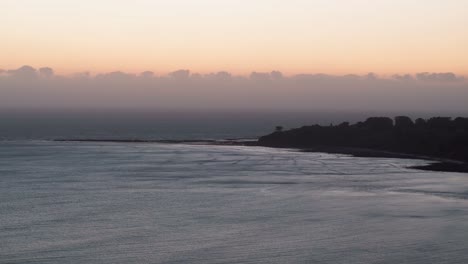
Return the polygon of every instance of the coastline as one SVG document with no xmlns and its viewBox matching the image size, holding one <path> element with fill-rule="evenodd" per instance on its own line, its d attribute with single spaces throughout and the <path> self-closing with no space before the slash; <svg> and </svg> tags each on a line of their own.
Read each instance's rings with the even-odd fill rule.
<svg viewBox="0 0 468 264">
<path fill-rule="evenodd" d="M 317 147 L 313 148 L 304 149 L 301 151 L 312 152 L 319 152 L 339 154 L 345 154 L 357 157 L 385 158 L 412 159 L 426 160 L 431 163 L 426 165 L 416 166 L 411 166 L 407 168 L 415 169 L 431 171 L 448 172 L 455 172 L 468 173 L 468 163 L 461 161 L 440 158 L 413 154 L 401 153 L 379 150 L 360 148 L 334 147 Z"/>
<path fill-rule="evenodd" d="M 317 152 L 335 154 L 343 154 L 358 157 L 381 158 L 415 159 L 416 159 L 429 161 L 428 165 L 416 166 L 412 166 L 407 168 L 429 171 L 452 172 L 468 173 L 468 163 L 461 161 L 440 158 L 413 154 L 393 152 L 366 148 L 339 147 L 329 146 L 321 146 L 304 148 L 292 147 L 283 147 L 267 146 L 259 144 L 257 140 L 253 139 L 236 139 L 214 140 L 149 140 L 127 139 L 55 139 L 56 142 L 90 142 L 113 143 L 150 143 L 173 144 L 185 144 L 208 145 L 233 146 L 269 147 L 270 148 L 286 148 L 304 152 Z"/>
<path fill-rule="evenodd" d="M 296 149 L 299 151 L 308 152 L 317 152 L 333 154 L 343 154 L 355 157 L 384 158 L 411 159 L 425 160 L 429 162 L 427 165 L 415 166 L 411 166 L 407 168 L 429 171 L 450 172 L 468 173 L 468 163 L 462 161 L 446 159 L 434 157 L 413 154 L 393 152 L 388 151 L 364 148 L 339 147 L 327 146 L 316 146 L 318 147 L 300 148 L 287 148 Z M 274 148 L 283 148 L 281 147 L 271 147 Z M 262 146 L 261 144 L 256 146 Z"/>
</svg>

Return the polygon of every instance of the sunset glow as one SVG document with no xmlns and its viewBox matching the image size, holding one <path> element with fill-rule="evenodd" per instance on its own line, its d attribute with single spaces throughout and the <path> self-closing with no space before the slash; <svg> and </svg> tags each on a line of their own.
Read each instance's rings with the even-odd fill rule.
<svg viewBox="0 0 468 264">
<path fill-rule="evenodd" d="M 387 75 L 398 73 L 435 72 L 453 72 L 463 75 L 468 75 L 468 36 L 466 32 L 468 1 L 458 0 L 447 1 L 367 0 L 302 0 L 280 1 L 274 0 L 238 1 L 200 0 L 196 1 L 178 0 L 91 1 L 31 0 L 5 0 L 0 3 L 0 32 L 2 39 L 0 54 L 0 68 L 13 69 L 25 65 L 53 67 L 57 73 L 66 74 L 85 71 L 97 73 L 119 70 L 134 73 L 150 70 L 161 75 L 181 68 L 203 73 L 225 70 L 237 74 L 248 74 L 253 71 L 265 71 L 278 70 L 289 75 L 301 73 L 360 74 L 371 72 Z"/>
</svg>

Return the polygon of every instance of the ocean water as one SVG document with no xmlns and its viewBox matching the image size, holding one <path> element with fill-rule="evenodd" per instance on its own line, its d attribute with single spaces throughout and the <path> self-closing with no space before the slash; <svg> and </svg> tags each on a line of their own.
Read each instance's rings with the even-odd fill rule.
<svg viewBox="0 0 468 264">
<path fill-rule="evenodd" d="M 372 113 L 346 112 L 285 112 L 251 111 L 138 111 L 102 111 L 72 111 L 68 110 L 58 111 L 47 111 L 43 110 L 31 111 L 4 111 L 0 110 L 0 140 L 65 139 L 85 139 L 89 138 L 106 139 L 211 139 L 244 138 L 255 138 L 272 132 L 276 126 L 281 125 L 286 129 L 319 123 L 323 125 L 336 124 L 345 121 L 355 122 L 363 120 Z M 392 114 L 374 113 L 378 116 L 383 115 L 395 116 L 397 113 Z"/>
<path fill-rule="evenodd" d="M 383 158 L 360 158 L 334 154 L 298 152 L 294 150 L 253 147 L 142 143 L 95 143 L 60 142 L 7 136 L 8 140 L 0 141 L 0 263 L 348 263 L 468 263 L 468 174 L 432 172 L 409 169 L 409 165 L 421 165 L 427 161 Z"/>
</svg>

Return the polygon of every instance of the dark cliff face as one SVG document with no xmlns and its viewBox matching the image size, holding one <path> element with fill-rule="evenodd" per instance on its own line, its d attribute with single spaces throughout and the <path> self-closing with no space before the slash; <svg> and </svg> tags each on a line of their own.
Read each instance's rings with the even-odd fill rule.
<svg viewBox="0 0 468 264">
<path fill-rule="evenodd" d="M 369 118 L 365 121 L 352 125 L 345 123 L 335 126 L 325 126 L 313 125 L 285 131 L 277 131 L 258 140 L 258 144 L 263 146 L 280 147 L 311 148 L 325 146 L 359 148 L 364 148 L 422 155 L 468 161 L 468 118 L 459 118 L 453 119 L 442 117 L 436 117 L 428 120 L 418 119 L 416 123 L 408 117 L 395 117 L 395 125 L 392 119 L 385 117 L 377 117 Z"/>
</svg>

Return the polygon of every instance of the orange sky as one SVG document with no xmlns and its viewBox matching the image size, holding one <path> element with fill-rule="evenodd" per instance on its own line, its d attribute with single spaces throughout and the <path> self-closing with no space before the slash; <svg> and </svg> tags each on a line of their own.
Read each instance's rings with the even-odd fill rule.
<svg viewBox="0 0 468 264">
<path fill-rule="evenodd" d="M 102 0 L 98 1 L 84 0 L 42 0 L 3 0 L 0 4 L 0 33 L 2 40 L 0 51 L 0 68 L 11 69 L 26 64 L 36 67 L 48 66 L 63 74 L 89 70 L 94 73 L 118 70 L 137 73 L 148 69 L 160 74 L 183 68 L 202 73 L 224 70 L 237 74 L 246 74 L 252 71 L 264 71 L 279 70 L 287 74 L 323 72 L 321 73 L 338 74 L 375 72 L 381 74 L 428 72 L 453 72 L 468 76 L 468 15 L 468 1 L 460 0 L 443 1 L 371 0 L 255 0 L 169 0 L 152 1 L 148 0 Z"/>
</svg>

